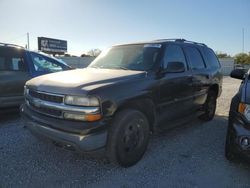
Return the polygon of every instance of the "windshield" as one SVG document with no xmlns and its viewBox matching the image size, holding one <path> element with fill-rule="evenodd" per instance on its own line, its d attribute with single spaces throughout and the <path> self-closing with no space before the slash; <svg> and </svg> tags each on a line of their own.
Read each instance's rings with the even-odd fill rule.
<svg viewBox="0 0 250 188">
<path fill-rule="evenodd" d="M 37 72 L 44 72 L 49 73 L 61 71 L 63 70 L 63 65 L 60 63 L 53 59 L 38 53 L 32 52 L 31 53 L 31 58 L 33 63 L 34 69 Z"/>
<path fill-rule="evenodd" d="M 102 52 L 89 66 L 89 67 L 96 68 L 113 69 L 117 69 L 134 70 L 143 71 L 150 70 L 156 62 L 161 46 L 160 44 L 139 44 L 137 45 L 132 45 L 116 46 Z"/>
</svg>

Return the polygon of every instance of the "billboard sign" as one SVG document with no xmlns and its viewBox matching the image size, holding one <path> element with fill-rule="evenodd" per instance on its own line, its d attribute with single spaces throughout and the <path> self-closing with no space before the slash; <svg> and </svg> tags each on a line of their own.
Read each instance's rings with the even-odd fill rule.
<svg viewBox="0 0 250 188">
<path fill-rule="evenodd" d="M 67 52 L 67 41 L 65 40 L 54 39 L 50 38 L 42 37 L 38 37 L 38 50 L 39 50 L 46 53 L 55 54 L 65 54 L 63 53 Z"/>
</svg>

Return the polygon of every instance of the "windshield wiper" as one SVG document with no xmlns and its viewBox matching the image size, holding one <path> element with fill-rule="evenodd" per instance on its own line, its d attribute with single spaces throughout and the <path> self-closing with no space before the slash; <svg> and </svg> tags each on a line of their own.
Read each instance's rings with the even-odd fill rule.
<svg viewBox="0 0 250 188">
<path fill-rule="evenodd" d="M 116 68 L 118 68 L 124 70 L 131 70 L 126 67 L 120 66 Z"/>
</svg>

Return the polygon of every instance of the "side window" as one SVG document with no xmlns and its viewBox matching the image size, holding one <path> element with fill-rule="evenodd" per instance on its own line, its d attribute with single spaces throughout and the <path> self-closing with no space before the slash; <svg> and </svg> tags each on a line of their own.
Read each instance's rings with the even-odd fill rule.
<svg viewBox="0 0 250 188">
<path fill-rule="evenodd" d="M 210 66 L 210 67 L 215 68 L 219 68 L 220 66 L 220 64 L 214 52 L 212 52 L 214 51 L 208 48 L 205 49 L 205 55 L 206 53 L 207 60 Z"/>
<path fill-rule="evenodd" d="M 8 50 L 6 49 L 0 52 L 0 71 L 20 71 L 24 72 L 28 70 L 28 69 L 25 63 L 22 53 L 18 52 L 20 51 L 12 50 Z"/>
<path fill-rule="evenodd" d="M 164 68 L 167 68 L 168 63 L 171 62 L 183 62 L 185 65 L 186 67 L 186 62 L 185 57 L 183 51 L 181 47 L 177 45 L 173 45 L 171 44 L 167 46 L 166 51 L 164 57 Z"/>
<path fill-rule="evenodd" d="M 35 53 L 31 53 L 32 63 L 33 61 L 35 71 L 42 72 L 55 72 L 62 71 L 63 69 L 63 67 L 56 63 L 55 63 L 53 59 L 49 59 L 49 58 L 39 54 Z"/>
<path fill-rule="evenodd" d="M 185 47 L 185 51 L 189 61 L 190 65 L 193 70 L 196 69 L 201 69 L 205 68 L 205 65 L 201 55 L 197 48 L 193 47 Z"/>
</svg>

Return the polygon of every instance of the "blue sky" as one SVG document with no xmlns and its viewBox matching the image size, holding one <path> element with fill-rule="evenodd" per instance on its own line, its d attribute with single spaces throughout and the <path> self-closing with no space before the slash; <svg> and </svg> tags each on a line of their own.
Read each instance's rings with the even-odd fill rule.
<svg viewBox="0 0 250 188">
<path fill-rule="evenodd" d="M 245 31 L 245 52 L 250 52 L 250 0 L 145 0 L 51 0 L 0 0 L 0 8 L 1 12 L 0 25 L 0 42 L 6 42 L 24 45 L 26 44 L 26 37 L 25 33 L 30 32 L 30 45 L 33 50 L 37 50 L 37 37 L 40 36 L 68 40 L 68 52 L 78 55 L 93 48 L 98 48 L 102 49 L 113 44 L 157 39 L 162 38 L 183 38 L 205 43 L 216 51 L 226 52 L 233 55 L 242 51 L 242 27 Z"/>
</svg>

